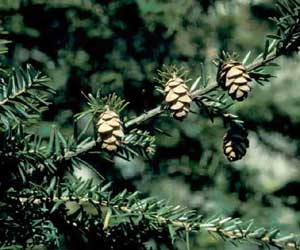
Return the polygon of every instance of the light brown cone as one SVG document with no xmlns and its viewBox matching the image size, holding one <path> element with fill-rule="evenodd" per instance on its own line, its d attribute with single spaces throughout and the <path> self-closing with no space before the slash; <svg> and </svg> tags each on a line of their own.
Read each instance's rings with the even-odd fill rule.
<svg viewBox="0 0 300 250">
<path fill-rule="evenodd" d="M 117 113 L 108 109 L 107 110 L 103 112 L 100 116 L 99 120 L 97 123 L 98 129 L 98 133 L 101 139 L 102 144 L 102 148 L 107 150 L 110 151 L 116 151 L 118 147 L 121 143 L 122 138 L 124 135 L 123 128 L 123 124 L 119 117 Z"/>
<path fill-rule="evenodd" d="M 251 78 L 247 72 L 245 67 L 240 63 L 235 61 L 231 61 L 231 62 L 226 63 L 221 66 L 218 73 L 217 80 L 218 82 L 224 90 L 227 90 L 232 99 L 240 101 L 244 100 L 248 95 L 251 89 Z"/>
<path fill-rule="evenodd" d="M 231 128 L 225 135 L 223 139 L 223 150 L 224 154 L 230 162 L 231 161 L 236 161 L 242 158 L 246 153 L 247 149 L 249 146 L 249 142 L 247 138 L 247 132 L 245 129 L 235 128 Z"/>
<path fill-rule="evenodd" d="M 176 77 L 175 75 L 166 83 L 164 91 L 165 95 L 165 101 L 169 108 L 174 118 L 181 120 L 185 118 L 189 111 L 190 105 L 192 101 L 192 99 L 190 95 L 189 89 L 185 82 L 182 78 Z"/>
</svg>

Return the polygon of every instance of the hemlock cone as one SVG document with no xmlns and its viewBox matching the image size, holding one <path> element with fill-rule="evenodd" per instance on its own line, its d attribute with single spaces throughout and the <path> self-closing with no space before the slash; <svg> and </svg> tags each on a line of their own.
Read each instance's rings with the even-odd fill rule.
<svg viewBox="0 0 300 250">
<path fill-rule="evenodd" d="M 188 86 L 186 85 L 184 80 L 183 79 L 178 77 L 174 74 L 173 78 L 172 78 L 167 82 L 164 90 L 165 94 L 165 101 L 167 104 L 174 118 L 180 120 L 184 119 L 189 111 L 190 104 L 192 101 L 192 99 L 190 95 Z"/>
<path fill-rule="evenodd" d="M 248 134 L 246 130 L 241 128 L 231 128 L 225 135 L 223 139 L 223 148 L 224 154 L 230 162 L 231 161 L 236 161 L 240 159 L 244 156 L 245 156 L 247 148 L 249 147 L 249 141 L 247 138 Z"/>
<path fill-rule="evenodd" d="M 228 90 L 229 95 L 235 100 L 240 101 L 244 100 L 248 95 L 251 89 L 250 87 L 251 85 L 251 78 L 247 72 L 245 66 L 244 66 L 240 63 L 235 61 L 231 61 L 231 62 L 226 63 L 221 66 L 218 73 L 217 80 L 218 82 L 224 90 Z"/>
<path fill-rule="evenodd" d="M 100 118 L 97 124 L 98 126 L 98 132 L 102 142 L 102 148 L 107 150 L 110 151 L 116 151 L 118 147 L 121 143 L 121 140 L 124 135 L 123 128 L 123 124 L 119 117 L 119 115 L 113 111 L 109 110 L 109 108 L 107 108 L 100 116 Z"/>
</svg>

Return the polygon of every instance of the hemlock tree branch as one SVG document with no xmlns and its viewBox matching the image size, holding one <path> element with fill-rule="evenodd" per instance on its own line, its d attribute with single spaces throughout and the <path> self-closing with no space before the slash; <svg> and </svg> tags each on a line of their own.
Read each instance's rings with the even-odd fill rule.
<svg viewBox="0 0 300 250">
<path fill-rule="evenodd" d="M 162 105 L 157 106 L 157 107 L 143 113 L 143 114 L 136 117 L 130 120 L 125 123 L 125 128 L 129 129 L 139 125 L 146 121 L 163 113 L 167 111 L 167 109 L 164 109 Z M 258 68 L 265 65 L 270 62 L 282 55 L 278 53 L 275 50 L 269 54 L 266 58 L 253 63 L 247 67 L 247 70 L 250 71 L 256 70 Z M 78 148 L 75 152 L 71 151 L 65 153 L 64 158 L 64 159 L 68 160 L 79 155 L 87 152 L 95 148 L 96 144 L 97 144 L 95 140 L 84 145 L 84 147 Z M 219 87 L 218 83 L 216 82 L 215 82 L 203 89 L 198 89 L 192 92 L 191 96 L 193 100 L 200 97 L 210 93 L 218 89 Z"/>
<path fill-rule="evenodd" d="M 278 53 L 277 50 L 275 50 L 269 54 L 266 58 L 259 61 L 253 63 L 247 67 L 248 72 L 249 71 L 252 71 L 258 69 L 260 67 L 261 67 L 274 60 L 281 56 L 283 54 Z"/>
<path fill-rule="evenodd" d="M 84 145 L 84 147 L 79 147 L 75 150 L 77 151 L 69 151 L 64 154 L 63 159 L 68 160 L 69 160 L 74 157 L 78 156 L 87 152 L 93 149 L 96 145 L 97 144 L 96 141 L 92 140 L 94 141 L 89 142 Z"/>
<path fill-rule="evenodd" d="M 56 203 L 65 204 L 68 202 L 76 202 L 81 204 L 85 203 L 89 203 L 99 207 L 108 208 L 118 211 L 118 213 L 124 213 L 123 216 L 130 218 L 134 218 L 142 216 L 145 219 L 160 226 L 166 227 L 169 225 L 180 231 L 195 232 L 205 231 L 231 241 L 253 241 L 260 245 L 274 246 L 280 249 L 283 249 L 287 247 L 290 249 L 300 249 L 300 235 L 291 234 L 283 236 L 281 236 L 278 229 L 269 230 L 264 228 L 253 228 L 253 221 L 245 222 L 238 218 L 225 217 L 219 217 L 202 223 L 203 218 L 194 211 L 178 206 L 174 207 L 170 206 L 170 213 L 166 216 L 160 215 L 160 210 L 163 206 L 167 206 L 167 203 L 155 200 L 154 202 L 148 202 L 138 201 L 130 207 L 125 205 L 116 205 L 112 202 L 101 200 L 96 200 L 86 197 L 80 197 L 72 196 L 66 197 L 62 196 L 60 197 L 45 197 L 41 198 L 9 197 L 12 199 L 17 200 L 22 204 L 28 203 L 38 205 L 51 202 L 54 204 Z M 106 230 L 109 226 L 109 219 L 104 220 L 103 228 Z M 76 221 L 66 221 L 73 226 L 78 227 Z M 147 211 L 147 207 L 156 206 L 156 210 Z M 176 214 L 180 219 L 171 219 Z M 84 228 L 88 231 L 89 227 Z M 187 214 L 191 214 L 191 216 L 187 216 Z"/>
<path fill-rule="evenodd" d="M 125 123 L 125 128 L 129 128 L 140 125 L 142 123 L 164 112 L 164 110 L 162 106 L 160 104 L 159 106 L 155 108 L 145 112 L 145 113 L 137 117 L 132 119 Z"/>
<path fill-rule="evenodd" d="M 272 238 L 267 235 L 264 236 L 260 238 L 257 233 L 253 232 L 247 232 L 246 230 L 242 230 L 238 229 L 232 230 L 221 229 L 217 227 L 213 227 L 204 225 L 205 226 L 202 226 L 207 232 L 216 234 L 221 236 L 230 240 L 248 240 L 253 241 L 260 242 L 267 245 L 274 246 L 280 249 L 283 249 L 287 247 L 290 249 L 299 249 L 300 245 L 299 243 L 296 243 L 295 238 L 299 238 L 299 235 L 297 236 L 293 234 L 288 235 L 283 237 L 276 238 Z M 265 233 L 267 234 L 266 230 L 261 228 L 264 232 Z"/>
</svg>

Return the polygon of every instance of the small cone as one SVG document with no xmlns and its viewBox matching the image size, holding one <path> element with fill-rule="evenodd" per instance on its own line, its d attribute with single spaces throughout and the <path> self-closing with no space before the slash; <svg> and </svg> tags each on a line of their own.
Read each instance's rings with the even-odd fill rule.
<svg viewBox="0 0 300 250">
<path fill-rule="evenodd" d="M 247 134 L 248 135 L 246 130 L 242 128 L 231 128 L 225 135 L 223 139 L 223 150 L 224 154 L 230 162 L 231 161 L 236 161 L 242 158 L 246 153 L 247 149 L 249 146 L 249 142 L 247 138 Z"/>
<path fill-rule="evenodd" d="M 235 61 L 230 61 L 232 62 L 225 63 L 221 65 L 218 73 L 217 80 L 218 82 L 224 90 L 227 90 L 229 94 L 234 100 L 241 101 L 247 98 L 249 91 L 250 93 L 251 87 L 250 89 L 251 83 L 251 78 L 247 72 L 245 67 L 240 63 Z"/>
<path fill-rule="evenodd" d="M 174 74 L 172 78 L 167 82 L 164 90 L 165 94 L 165 101 L 169 108 L 172 114 L 175 119 L 182 120 L 185 118 L 189 111 L 190 104 L 192 101 L 192 99 L 190 95 L 188 87 L 183 79 L 178 77 Z"/>
<path fill-rule="evenodd" d="M 100 116 L 99 120 L 97 123 L 98 129 L 98 133 L 101 139 L 102 143 L 102 148 L 112 152 L 112 151 L 116 151 L 118 147 L 121 143 L 121 140 L 124 135 L 122 124 L 122 122 L 119 117 L 118 114 L 113 111 L 112 111 L 107 108 Z"/>
</svg>

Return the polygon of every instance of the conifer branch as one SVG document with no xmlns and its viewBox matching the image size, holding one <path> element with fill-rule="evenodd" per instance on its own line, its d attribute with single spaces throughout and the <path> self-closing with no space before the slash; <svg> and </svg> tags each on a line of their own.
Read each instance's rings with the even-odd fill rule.
<svg viewBox="0 0 300 250">
<path fill-rule="evenodd" d="M 128 129 L 138 126 L 146 121 L 151 119 L 167 111 L 162 105 L 157 106 L 157 107 L 143 113 L 143 114 L 136 117 L 130 120 L 125 123 L 125 128 Z M 79 147 L 74 151 L 70 151 L 66 152 L 63 158 L 67 160 L 77 156 L 85 153 L 96 148 L 97 142 L 93 140 L 87 143 L 83 147 Z M 247 68 L 248 71 L 253 71 L 259 68 L 264 66 L 277 58 L 282 55 L 274 51 L 269 54 L 265 59 L 258 60 L 249 65 Z M 215 82 L 203 89 L 198 89 L 192 92 L 191 96 L 193 100 L 217 90 L 219 87 L 219 83 Z"/>
<path fill-rule="evenodd" d="M 125 125 L 126 129 L 127 128 L 139 125 L 144 122 L 164 112 L 165 111 L 161 105 L 157 107 L 148 111 L 141 115 L 133 119 L 128 121 Z M 280 56 L 276 51 L 273 51 L 264 59 L 253 63 L 247 67 L 247 70 L 250 71 L 256 70 L 257 68 L 261 67 L 274 60 Z M 195 99 L 202 96 L 210 93 L 218 89 L 219 86 L 217 82 L 215 82 L 210 85 L 204 89 L 198 89 L 191 93 L 192 98 Z"/>
<path fill-rule="evenodd" d="M 149 201 L 137 200 L 135 196 L 135 203 L 131 207 L 125 205 L 115 204 L 106 200 L 97 200 L 86 197 L 67 196 L 55 197 L 30 198 L 24 197 L 9 197 L 12 199 L 17 200 L 22 204 L 28 203 L 38 205 L 44 202 L 58 204 L 65 204 L 68 202 L 76 202 L 80 204 L 88 203 L 104 208 L 109 208 L 118 211 L 118 215 L 119 217 L 121 212 L 126 218 L 131 218 L 143 216 L 143 218 L 154 224 L 164 227 L 172 226 L 177 231 L 198 232 L 205 231 L 212 234 L 220 236 L 223 240 L 236 241 L 253 242 L 259 245 L 268 246 L 274 246 L 280 249 L 283 249 L 287 247 L 290 249 L 300 249 L 300 235 L 290 234 L 285 236 L 281 236 L 278 229 L 269 230 L 264 228 L 253 228 L 253 221 L 245 222 L 238 218 L 225 217 L 219 217 L 203 222 L 203 217 L 191 210 L 178 206 L 175 207 L 169 206 L 167 216 L 160 215 L 160 208 L 168 206 L 165 202 L 155 200 Z M 66 221 L 76 227 L 79 225 L 74 221 Z M 89 226 L 86 226 L 85 230 L 89 231 Z M 155 207 L 155 210 L 151 209 L 150 211 L 149 207 Z M 173 215 L 176 219 L 171 219 Z M 104 225 L 106 228 L 110 225 Z M 125 200 L 125 197 L 120 198 Z"/>
<path fill-rule="evenodd" d="M 10 85 L 13 85 L 11 92 L 12 93 L 6 93 L 5 88 L 0 90 L 4 92 L 3 93 L 1 92 L 2 96 L 7 96 L 5 97 L 0 99 L 0 106 L 7 104 L 9 102 L 14 102 L 19 100 L 15 100 L 29 91 L 32 87 L 33 88 L 43 87 L 43 91 L 47 92 L 54 93 L 54 90 L 42 83 L 46 82 L 50 80 L 46 77 L 45 76 L 41 76 L 39 72 L 34 71 L 34 69 L 29 65 L 27 65 L 27 70 L 22 72 L 20 68 L 19 71 L 15 71 L 13 76 L 12 77 Z M 21 80 L 17 81 L 17 76 L 20 80 L 21 77 Z M 19 86 L 15 86 L 18 85 L 19 83 Z"/>
<path fill-rule="evenodd" d="M 247 70 L 250 72 L 255 70 L 261 67 L 266 65 L 270 62 L 276 59 L 282 55 L 282 54 L 279 53 L 275 50 L 269 54 L 265 59 L 259 60 L 255 62 L 254 62 L 247 67 Z"/>
<path fill-rule="evenodd" d="M 91 150 L 96 146 L 97 142 L 94 140 L 92 141 L 91 141 L 87 143 L 82 147 L 77 147 L 76 151 L 68 151 L 64 154 L 63 158 L 66 160 L 70 160 L 72 158 L 85 153 Z"/>
<path fill-rule="evenodd" d="M 41 112 L 48 108 L 49 103 L 47 99 L 49 94 L 53 94 L 56 92 L 51 87 L 45 84 L 50 80 L 48 78 L 37 71 L 31 66 L 27 65 L 25 69 L 18 68 L 13 70 L 7 77 L 1 78 L 0 87 L 0 98 L 1 120 L 0 125 L 5 130 L 9 130 L 13 123 L 18 123 L 22 120 L 25 121 L 31 118 L 38 118 Z"/>
</svg>

